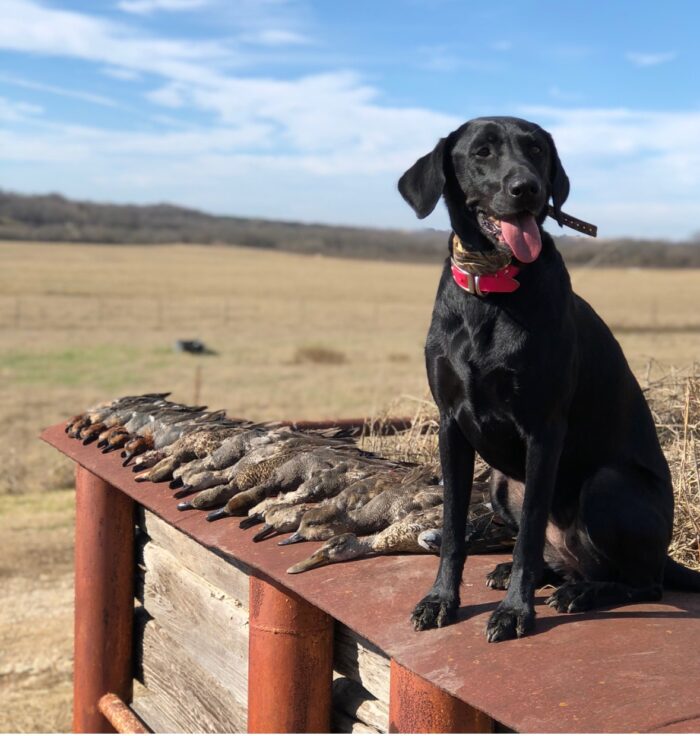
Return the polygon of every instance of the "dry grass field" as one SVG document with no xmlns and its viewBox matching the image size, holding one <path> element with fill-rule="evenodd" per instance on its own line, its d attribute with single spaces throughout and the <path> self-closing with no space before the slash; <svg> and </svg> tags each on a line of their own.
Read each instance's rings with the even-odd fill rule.
<svg viewBox="0 0 700 736">
<path fill-rule="evenodd" d="M 0 730 L 68 730 L 70 698 L 72 506 L 70 466 L 35 439 L 41 427 L 63 419 L 95 401 L 130 392 L 171 389 L 174 399 L 201 402 L 251 419 L 314 418 L 412 412 L 427 392 L 421 352 L 441 264 L 419 265 L 340 260 L 230 247 L 164 246 L 126 246 L 0 243 L 0 620 Z M 639 378 L 645 382 L 676 366 L 681 374 L 691 372 L 700 355 L 699 271 L 578 269 L 572 275 L 576 290 L 587 298 L 613 328 Z M 177 338 L 200 338 L 216 353 L 194 357 L 171 349 Z"/>
</svg>

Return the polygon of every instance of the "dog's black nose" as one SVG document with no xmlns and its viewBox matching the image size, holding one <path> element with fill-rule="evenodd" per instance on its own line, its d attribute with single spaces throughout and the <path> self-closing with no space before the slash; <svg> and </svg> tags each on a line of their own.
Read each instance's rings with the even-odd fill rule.
<svg viewBox="0 0 700 736">
<path fill-rule="evenodd" d="M 539 182 L 533 177 L 518 176 L 512 179 L 508 185 L 508 192 L 510 196 L 517 200 L 524 199 L 531 196 L 535 196 L 539 194 L 541 188 Z"/>
</svg>

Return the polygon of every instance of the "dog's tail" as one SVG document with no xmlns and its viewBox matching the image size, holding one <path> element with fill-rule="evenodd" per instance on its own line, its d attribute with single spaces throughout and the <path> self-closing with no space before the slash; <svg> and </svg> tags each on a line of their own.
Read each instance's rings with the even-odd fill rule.
<svg viewBox="0 0 700 736">
<path fill-rule="evenodd" d="M 664 587 L 671 589 L 683 591 L 700 592 L 700 573 L 688 568 L 668 557 L 666 561 L 664 576 Z"/>
</svg>

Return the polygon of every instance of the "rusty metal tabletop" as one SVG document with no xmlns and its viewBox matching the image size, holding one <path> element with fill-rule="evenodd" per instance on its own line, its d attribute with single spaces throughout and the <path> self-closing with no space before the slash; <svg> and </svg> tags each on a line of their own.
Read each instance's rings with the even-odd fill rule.
<svg viewBox="0 0 700 736">
<path fill-rule="evenodd" d="M 698 732 L 700 728 L 700 595 L 667 592 L 661 603 L 638 604 L 583 614 L 559 614 L 545 605 L 546 591 L 537 591 L 535 633 L 519 640 L 488 644 L 485 638 L 486 621 L 504 593 L 486 588 L 484 578 L 503 555 L 470 556 L 465 569 L 459 622 L 442 629 L 415 633 L 409 620 L 412 608 L 433 582 L 438 558 L 431 556 L 386 556 L 323 567 L 298 575 L 288 575 L 285 570 L 320 545 L 315 542 L 279 547 L 274 539 L 254 544 L 250 531 L 239 530 L 237 518 L 207 523 L 204 512 L 193 510 L 180 512 L 167 484 L 136 483 L 131 469 L 122 467 L 119 453 L 101 454 L 93 445 L 85 446 L 65 434 L 63 423 L 44 430 L 42 439 L 204 546 L 240 561 L 258 575 L 293 591 L 369 640 L 400 664 L 517 732 Z"/>
</svg>

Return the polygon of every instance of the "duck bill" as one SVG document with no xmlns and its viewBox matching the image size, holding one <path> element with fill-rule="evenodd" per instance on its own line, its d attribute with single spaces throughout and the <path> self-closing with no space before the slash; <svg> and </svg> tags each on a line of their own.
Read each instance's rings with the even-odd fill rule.
<svg viewBox="0 0 700 736">
<path fill-rule="evenodd" d="M 297 543 L 307 541 L 302 535 L 296 532 L 286 539 L 278 542 L 278 546 L 283 546 Z"/>
<path fill-rule="evenodd" d="M 253 542 L 259 542 L 277 534 L 275 527 L 269 524 L 265 524 L 260 531 L 256 533 L 253 537 Z"/>
<path fill-rule="evenodd" d="M 239 528 L 243 529 L 247 529 L 252 527 L 264 521 L 263 516 L 259 514 L 255 514 L 242 520 L 239 524 Z"/>
<path fill-rule="evenodd" d="M 312 569 L 330 564 L 332 561 L 328 556 L 325 550 L 320 549 L 304 560 L 294 565 L 287 569 L 287 573 L 294 574 L 305 572 Z"/>
</svg>

